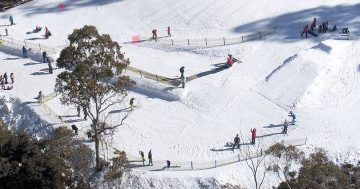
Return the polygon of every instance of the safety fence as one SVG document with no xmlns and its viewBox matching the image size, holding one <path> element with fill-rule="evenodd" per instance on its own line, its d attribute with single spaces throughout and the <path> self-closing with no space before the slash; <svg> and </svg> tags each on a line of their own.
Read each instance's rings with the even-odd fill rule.
<svg viewBox="0 0 360 189">
<path fill-rule="evenodd" d="M 51 47 L 42 45 L 38 43 L 33 43 L 26 40 L 23 41 L 5 37 L 0 37 L 0 45 L 4 45 L 10 48 L 16 49 L 17 50 L 21 50 L 24 45 L 27 49 L 30 49 L 30 52 L 41 54 L 42 54 L 43 51 L 46 51 L 48 55 L 49 54 L 56 54 L 57 52 L 55 47 Z"/>
<path fill-rule="evenodd" d="M 191 39 L 167 39 L 167 37 L 160 37 L 155 40 L 153 38 L 139 37 L 131 42 L 135 43 L 149 41 L 154 41 L 161 44 L 175 46 L 180 46 L 185 47 L 183 46 L 196 47 L 210 47 L 223 46 L 236 44 L 251 41 L 264 39 L 267 36 L 274 34 L 276 31 L 276 25 L 274 28 L 266 30 L 262 30 L 251 34 L 245 35 L 240 36 L 242 37 L 227 38 L 227 37 L 217 38 L 213 38 Z"/>
<path fill-rule="evenodd" d="M 189 161 L 187 162 L 171 161 L 170 167 L 168 169 L 166 160 L 153 161 L 153 166 L 141 166 L 142 162 L 140 159 L 133 161 L 130 160 L 130 167 L 135 167 L 139 169 L 151 171 L 187 171 L 200 170 L 211 169 L 231 164 L 243 161 L 250 159 L 258 158 L 264 155 L 265 151 L 261 149 L 256 152 L 251 152 L 246 154 L 241 152 L 244 150 L 241 150 L 239 154 L 223 159 L 216 159 L 212 161 Z M 299 146 L 306 145 L 307 141 L 307 137 L 302 138 L 287 140 L 283 140 L 279 142 L 282 144 L 288 146 L 290 145 L 295 146 Z"/>
<path fill-rule="evenodd" d="M 143 78 L 145 78 L 153 80 L 164 84 L 171 85 L 176 87 L 180 85 L 181 83 L 180 79 L 178 78 L 169 78 L 155 74 L 139 69 L 129 66 L 127 66 L 126 70 L 128 70 L 134 73 L 139 75 Z"/>
</svg>

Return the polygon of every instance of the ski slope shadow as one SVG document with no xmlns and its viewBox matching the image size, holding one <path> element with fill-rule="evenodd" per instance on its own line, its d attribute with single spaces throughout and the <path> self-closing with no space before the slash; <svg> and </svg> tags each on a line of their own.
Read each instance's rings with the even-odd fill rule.
<svg viewBox="0 0 360 189">
<path fill-rule="evenodd" d="M 258 28 L 271 27 L 275 25 L 277 28 L 277 34 L 275 35 L 280 35 L 288 39 L 300 39 L 299 31 L 301 31 L 306 24 L 311 24 L 313 18 L 317 18 L 318 22 L 328 21 L 330 26 L 337 25 L 339 29 L 342 27 L 357 28 L 360 23 L 360 16 L 359 12 L 360 8 L 360 3 L 356 4 L 342 4 L 334 6 L 319 6 L 314 8 L 306 9 L 298 11 L 285 13 L 274 17 L 262 19 L 242 25 L 233 28 L 232 31 L 236 33 L 240 33 L 257 31 Z M 283 40 L 280 42 L 296 42 L 296 40 L 289 40 L 285 41 Z M 315 40 L 318 38 L 314 37 L 307 40 Z M 281 40 L 281 38 L 273 38 L 273 40 Z"/>
</svg>

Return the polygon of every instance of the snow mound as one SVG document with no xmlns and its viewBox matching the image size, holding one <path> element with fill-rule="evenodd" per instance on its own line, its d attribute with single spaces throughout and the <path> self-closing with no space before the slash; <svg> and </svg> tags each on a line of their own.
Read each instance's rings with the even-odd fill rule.
<svg viewBox="0 0 360 189">
<path fill-rule="evenodd" d="M 260 85 L 258 88 L 259 93 L 264 94 L 269 98 L 275 101 L 280 105 L 284 107 L 291 108 L 295 107 L 302 98 L 306 95 L 310 88 L 313 90 L 316 88 L 318 82 L 322 80 L 322 79 L 333 66 L 339 62 L 339 56 L 345 51 L 348 44 L 342 41 L 332 40 L 326 40 L 311 48 L 296 54 L 288 58 L 278 67 L 271 72 Z"/>
</svg>

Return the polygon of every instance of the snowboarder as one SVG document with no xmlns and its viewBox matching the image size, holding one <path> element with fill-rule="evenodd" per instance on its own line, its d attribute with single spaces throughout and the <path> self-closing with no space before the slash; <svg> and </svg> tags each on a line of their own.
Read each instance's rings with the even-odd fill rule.
<svg viewBox="0 0 360 189">
<path fill-rule="evenodd" d="M 170 27 L 168 25 L 167 30 L 168 36 L 172 36 L 171 35 Z"/>
<path fill-rule="evenodd" d="M 182 66 L 179 70 L 181 74 L 180 78 L 181 77 L 185 76 L 184 75 L 184 68 L 186 67 Z"/>
<path fill-rule="evenodd" d="M 7 73 L 5 71 L 3 78 L 4 76 L 4 84 L 8 84 L 8 82 Z"/>
<path fill-rule="evenodd" d="M 234 61 L 234 60 L 231 54 L 228 54 L 227 62 L 227 66 L 230 67 L 233 65 Z"/>
<path fill-rule="evenodd" d="M 250 130 L 252 135 L 252 139 L 251 144 L 254 145 L 255 145 L 256 133 L 256 129 L 254 128 Z"/>
<path fill-rule="evenodd" d="M 8 36 L 8 30 L 9 29 L 5 28 L 5 35 Z"/>
<path fill-rule="evenodd" d="M 53 74 L 53 69 L 51 64 L 49 60 L 50 59 L 47 59 L 48 61 L 49 73 L 52 74 Z"/>
<path fill-rule="evenodd" d="M 304 33 L 305 33 L 305 38 L 307 38 L 307 34 L 309 30 L 308 27 L 308 25 L 306 25 L 303 30 L 302 34 L 301 35 L 302 38 Z"/>
<path fill-rule="evenodd" d="M 171 163 L 168 159 L 166 162 L 167 162 L 167 168 L 169 169 L 171 165 Z"/>
<path fill-rule="evenodd" d="M 232 148 L 233 151 L 236 145 L 238 148 L 239 150 L 240 148 L 240 139 L 238 135 L 238 133 L 234 139 L 234 144 Z"/>
<path fill-rule="evenodd" d="M 12 26 L 14 24 L 13 17 L 11 16 L 9 17 L 10 25 Z"/>
<path fill-rule="evenodd" d="M 22 48 L 23 56 L 23 58 L 27 58 L 27 51 L 28 51 L 25 47 L 24 45 Z"/>
<path fill-rule="evenodd" d="M 296 120 L 296 116 L 295 115 L 291 110 L 288 115 L 288 116 L 292 118 L 291 123 L 291 125 L 295 125 Z"/>
<path fill-rule="evenodd" d="M 133 110 L 135 106 L 134 103 L 135 98 L 131 98 L 130 101 L 130 106 L 131 110 Z"/>
<path fill-rule="evenodd" d="M 41 31 L 42 28 L 38 26 L 37 25 L 33 31 L 35 33 L 36 33 L 40 31 Z"/>
<path fill-rule="evenodd" d="M 148 165 L 151 166 L 153 165 L 152 158 L 152 154 L 151 149 L 148 153 L 148 157 L 149 161 Z"/>
<path fill-rule="evenodd" d="M 77 129 L 76 125 L 71 125 L 72 130 L 75 132 L 75 135 L 78 135 L 78 127 Z"/>
<path fill-rule="evenodd" d="M 46 51 L 42 51 L 44 52 L 42 54 L 44 63 L 46 63 L 47 59 L 47 55 Z"/>
<path fill-rule="evenodd" d="M 282 132 L 283 134 L 287 134 L 287 129 L 289 125 L 288 121 L 285 119 L 283 126 L 283 131 Z"/>
<path fill-rule="evenodd" d="M 140 153 L 142 160 L 144 166 L 145 166 L 145 162 L 144 153 L 143 151 L 138 152 Z"/>
<path fill-rule="evenodd" d="M 45 38 L 47 39 L 51 36 L 51 32 L 49 31 L 47 27 L 45 27 Z"/>
<path fill-rule="evenodd" d="M 11 72 L 10 77 L 11 80 L 13 85 L 14 81 L 14 73 L 12 73 Z"/>
<path fill-rule="evenodd" d="M 77 116 L 80 117 L 81 108 L 80 105 L 77 105 Z"/>
<path fill-rule="evenodd" d="M 314 30 L 316 27 L 316 23 L 317 21 L 315 17 L 311 25 L 310 30 L 310 31 L 314 31 Z"/>
</svg>

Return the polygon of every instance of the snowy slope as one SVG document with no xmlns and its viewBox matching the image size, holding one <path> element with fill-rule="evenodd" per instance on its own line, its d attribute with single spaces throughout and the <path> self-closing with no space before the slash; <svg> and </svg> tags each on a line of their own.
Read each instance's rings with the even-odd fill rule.
<svg viewBox="0 0 360 189">
<path fill-rule="evenodd" d="M 352 33 L 350 41 L 338 40 L 334 33 L 326 34 L 301 40 L 298 32 L 315 17 L 320 21 L 328 20 L 331 26 L 336 23 L 339 27 L 348 26 L 352 32 L 360 27 L 359 3 L 355 0 L 318 0 L 298 2 L 287 0 L 274 1 L 248 0 L 209 1 L 193 0 L 137 0 L 133 1 L 119 0 L 62 0 L 35 0 L 10 10 L 2 14 L 0 22 L 6 25 L 8 16 L 12 14 L 17 25 L 13 26 L 2 26 L 1 33 L 4 27 L 9 28 L 10 37 L 61 49 L 67 44 L 66 37 L 75 28 L 81 27 L 85 24 L 95 25 L 101 33 L 109 33 L 113 39 L 121 43 L 130 41 L 132 35 L 150 36 L 152 29 L 157 28 L 160 36 L 166 36 L 166 26 L 172 27 L 172 39 L 238 37 L 242 35 L 277 26 L 276 34 L 261 41 L 253 41 L 235 45 L 210 48 L 174 48 L 149 42 L 135 45 L 124 43 L 122 50 L 131 61 L 131 66 L 171 78 L 179 77 L 179 67 L 185 66 L 185 76 L 202 73 L 204 76 L 189 82 L 184 90 L 176 88 L 145 79 L 128 72 L 140 85 L 130 89 L 128 99 L 134 97 L 140 108 L 133 112 L 126 122 L 126 126 L 119 129 L 110 146 L 125 150 L 131 159 L 137 159 L 139 150 L 146 152 L 151 149 L 155 160 L 163 161 L 168 160 L 181 162 L 218 160 L 236 156 L 239 151 L 230 151 L 228 145 L 237 133 L 249 138 L 251 128 L 257 128 L 258 133 L 265 146 L 278 141 L 308 137 L 308 147 L 323 147 L 331 153 L 335 160 L 354 160 L 360 152 L 359 146 L 360 140 L 356 135 L 359 131 L 359 105 L 360 101 L 359 70 L 360 50 L 356 32 Z M 238 183 L 251 189 L 253 183 L 247 178 L 250 174 L 242 162 L 227 166 L 211 170 L 187 172 L 151 172 L 139 170 L 129 176 L 126 187 L 159 188 L 195 188 L 204 185 L 216 187 L 219 182 Z M 52 94 L 56 75 L 62 70 L 56 69 L 53 75 L 46 74 L 47 65 L 28 59 L 24 59 L 0 52 L 0 71 L 14 72 L 16 79 L 14 90 L 5 92 L 24 103 L 33 102 L 36 95 L 41 90 L 46 94 Z M 58 125 L 57 114 L 68 124 L 77 124 L 83 134 L 88 128 L 89 122 L 75 116 L 75 108 L 61 105 L 57 97 L 45 103 L 56 114 L 55 118 L 43 115 L 44 109 L 40 107 L 29 106 L 52 127 Z M 267 126 L 280 124 L 286 119 L 288 110 L 293 110 L 297 115 L 300 127 L 291 130 L 288 136 L 276 134 L 282 129 Z M 228 52 L 244 62 L 222 71 L 211 73 L 218 63 L 224 62 Z M 42 39 L 43 32 L 35 34 L 25 34 L 37 25 L 49 28 L 53 35 L 47 40 Z M 111 121 L 115 122 L 120 119 L 124 109 L 128 106 L 126 102 L 111 109 Z M 276 184 L 276 179 L 270 177 L 266 183 L 266 188 Z M 57 7 L 60 2 L 64 2 L 64 9 Z"/>
</svg>

